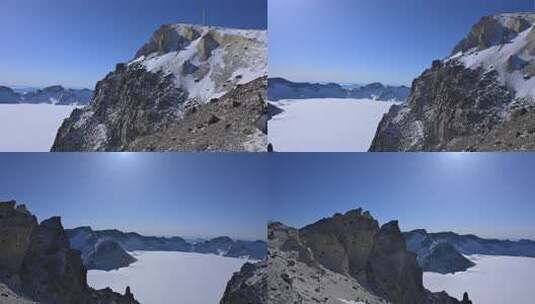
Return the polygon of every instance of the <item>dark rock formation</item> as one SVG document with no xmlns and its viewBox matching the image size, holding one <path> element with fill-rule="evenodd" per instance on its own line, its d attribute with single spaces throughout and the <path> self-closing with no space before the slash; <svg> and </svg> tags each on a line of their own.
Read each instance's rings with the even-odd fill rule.
<svg viewBox="0 0 535 304">
<path fill-rule="evenodd" d="M 268 100 L 273 101 L 278 101 L 284 99 L 303 99 L 326 98 L 343 98 L 372 99 L 382 101 L 397 101 L 402 102 L 406 100 L 409 94 L 409 88 L 404 86 L 386 86 L 380 83 L 372 83 L 367 85 L 351 88 L 347 88 L 335 83 L 322 84 L 316 83 L 300 83 L 292 82 L 283 78 L 270 78 L 268 81 Z"/>
<path fill-rule="evenodd" d="M 118 64 L 115 71 L 97 84 L 92 104 L 84 109 L 75 110 L 59 129 L 52 151 L 264 151 L 267 145 L 266 127 L 264 123 L 266 112 L 265 96 L 266 92 L 266 54 L 265 32 L 225 29 L 179 24 L 163 25 L 155 32 L 150 41 L 137 52 L 135 59 L 127 63 Z"/>
<path fill-rule="evenodd" d="M 502 113 L 512 101 L 514 96 L 508 89 L 497 82 L 495 73 L 468 69 L 454 61 L 445 63 L 437 63 L 414 81 L 410 97 L 406 105 L 394 105 L 381 121 L 369 151 L 454 151 L 477 150 L 480 142 L 484 140 L 495 127 L 503 121 Z"/>
<path fill-rule="evenodd" d="M 418 262 L 424 271 L 441 273 L 444 274 L 464 271 L 476 265 L 459 253 L 452 245 L 445 243 L 439 243 L 431 249 L 429 254 L 418 258 Z"/>
<path fill-rule="evenodd" d="M 431 68 L 427 70 L 413 82 L 407 105 L 393 106 L 380 123 L 369 151 L 484 151 L 535 150 L 535 86 L 531 77 L 535 75 L 535 30 L 528 31 L 535 22 L 535 14 L 505 14 L 484 18 L 475 26 L 467 37 L 456 46 L 451 57 L 441 61 L 434 61 Z M 503 48 L 513 43 L 515 47 Z M 486 56 L 481 55 L 482 51 L 486 52 Z"/>
<path fill-rule="evenodd" d="M 91 106 L 81 109 L 75 109 L 69 118 L 65 120 L 59 130 L 52 149 L 54 151 L 115 151 L 128 150 L 131 142 L 140 136 L 145 136 L 156 133 L 171 122 L 177 120 L 181 115 L 180 107 L 187 97 L 182 92 L 173 86 L 171 77 L 148 72 L 139 65 L 134 65 L 125 70 L 123 66 L 118 66 L 115 72 L 108 74 L 105 79 L 97 83 L 94 100 Z"/>
<path fill-rule="evenodd" d="M 228 283 L 223 297 L 220 302 L 222 304 L 261 304 L 268 303 L 267 275 L 266 275 L 268 266 L 266 261 L 254 264 L 246 263 L 238 273 L 234 274 L 230 281 Z"/>
<path fill-rule="evenodd" d="M 124 304 L 137 303 L 127 288 L 127 294 L 123 296 L 113 292 L 109 289 L 96 291 L 89 287 L 86 280 L 86 269 L 83 265 L 79 252 L 70 248 L 68 237 L 63 228 L 59 217 L 54 217 L 39 224 L 36 218 L 27 211 L 23 205 L 15 207 L 16 203 L 12 202 L 0 203 L 0 228 L 2 232 L 0 252 L 0 280 L 12 289 L 27 298 L 41 303 L 60 304 L 70 304 L 74 303 L 87 304 L 106 304 L 119 303 Z"/>
<path fill-rule="evenodd" d="M 425 295 L 422 280 L 422 271 L 418 266 L 415 255 L 406 250 L 405 242 L 396 222 L 390 222 L 379 228 L 377 221 L 370 216 L 370 214 L 359 209 L 348 212 L 344 215 L 338 214 L 331 218 L 324 219 L 300 230 L 300 235 L 304 242 L 311 250 L 316 260 L 326 268 L 339 273 L 349 275 L 368 287 L 377 295 L 395 303 L 425 303 Z"/>
<path fill-rule="evenodd" d="M 136 259 L 126 252 L 117 242 L 110 240 L 104 240 L 97 243 L 93 251 L 87 253 L 87 255 L 83 257 L 84 263 L 88 269 L 95 269 L 107 271 L 117 269 L 128 266 L 136 261 Z"/>
</svg>

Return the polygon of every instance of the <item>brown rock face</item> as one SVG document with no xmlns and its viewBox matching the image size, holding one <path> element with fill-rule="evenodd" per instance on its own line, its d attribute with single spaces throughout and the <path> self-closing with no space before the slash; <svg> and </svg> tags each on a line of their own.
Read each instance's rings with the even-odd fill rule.
<svg viewBox="0 0 535 304">
<path fill-rule="evenodd" d="M 422 278 L 422 271 L 418 265 L 415 254 L 408 252 L 406 246 L 405 241 L 399 229 L 398 222 L 394 221 L 382 226 L 376 236 L 371 256 L 368 263 L 367 272 L 368 280 L 369 284 L 376 293 L 382 295 L 396 303 L 427 303 Z"/>
<path fill-rule="evenodd" d="M 397 222 L 388 223 L 379 228 L 378 222 L 367 212 L 357 209 L 344 214 L 337 214 L 333 217 L 325 219 L 301 229 L 300 235 L 304 242 L 312 251 L 315 259 L 326 268 L 333 271 L 351 276 L 372 290 L 375 294 L 395 303 L 404 303 L 408 304 L 425 303 L 425 295 L 422 280 L 422 272 L 417 263 L 415 255 L 407 251 L 404 239 L 398 227 Z"/>
<path fill-rule="evenodd" d="M 303 228 L 299 231 L 305 245 L 310 248 L 313 253 L 315 259 L 322 265 L 331 270 L 339 273 L 346 274 L 363 281 L 366 281 L 367 264 L 373 250 L 373 246 L 379 227 L 378 223 L 367 213 L 363 215 L 361 209 L 348 212 L 344 215 L 338 214 L 331 218 L 325 219 Z M 352 231 L 352 233 L 345 233 L 348 231 Z"/>
<path fill-rule="evenodd" d="M 37 225 L 37 219 L 28 213 L 23 205 L 16 207 L 16 201 L 9 201 L 11 202 L 0 203 L 0 272 L 3 272 L 7 275 L 15 273 L 19 270 L 23 262 L 25 254 L 30 244 L 30 237 L 34 229 Z"/>
<path fill-rule="evenodd" d="M 2 244 L 0 248 L 0 280 L 16 292 L 34 301 L 46 304 L 139 304 L 133 297 L 128 287 L 125 297 L 108 289 L 96 291 L 87 285 L 86 274 L 79 252 L 70 248 L 69 239 L 63 228 L 59 217 L 54 217 L 38 225 L 35 217 L 29 213 L 23 205 L 16 207 L 16 202 L 12 201 L 4 203 L 0 202 L 0 230 L 3 232 L 0 237 Z"/>
<path fill-rule="evenodd" d="M 273 265 L 278 264 L 277 272 L 293 274 L 292 267 L 299 263 L 305 263 L 312 272 L 316 272 L 319 278 L 327 271 L 331 271 L 351 280 L 358 282 L 372 297 L 368 299 L 373 302 L 373 295 L 395 304 L 459 304 L 460 302 L 444 293 L 431 293 L 424 288 L 422 280 L 422 271 L 417 262 L 416 255 L 407 250 L 405 240 L 396 221 L 389 222 L 380 227 L 378 223 L 368 212 L 363 212 L 361 208 L 342 214 L 337 214 L 332 217 L 323 219 L 315 223 L 298 230 L 279 223 L 271 223 L 268 228 L 268 234 L 270 253 L 267 261 Z M 281 287 L 271 292 L 277 293 L 277 298 L 296 299 L 310 296 L 292 289 L 294 285 L 290 282 L 286 290 Z M 273 263 L 279 259 L 288 259 L 292 256 L 296 256 L 295 263 L 290 260 L 284 263 Z M 319 284 L 318 291 L 326 287 Z M 330 299 L 329 294 L 324 295 Z M 343 282 L 336 285 L 342 286 Z"/>
<path fill-rule="evenodd" d="M 472 29 L 466 38 L 461 41 L 453 50 L 452 55 L 459 52 L 463 52 L 476 47 L 480 50 L 493 46 L 506 43 L 516 36 L 518 33 L 522 32 L 530 27 L 531 23 L 523 17 L 511 17 L 506 19 L 503 23 L 492 16 L 488 16 L 482 18 Z"/>
</svg>

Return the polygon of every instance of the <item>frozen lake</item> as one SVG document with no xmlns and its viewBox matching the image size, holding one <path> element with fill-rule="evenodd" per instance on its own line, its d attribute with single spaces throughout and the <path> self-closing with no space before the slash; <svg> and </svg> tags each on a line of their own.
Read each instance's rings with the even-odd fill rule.
<svg viewBox="0 0 535 304">
<path fill-rule="evenodd" d="M 0 104 L 0 152 L 48 152 L 53 144 L 56 134 L 64 119 L 68 117 L 72 111 L 77 107 L 73 106 L 64 106 L 45 104 Z"/>
<path fill-rule="evenodd" d="M 124 294 L 126 286 L 130 286 L 132 292 L 137 300 L 144 304 L 174 304 L 178 303 L 199 304 L 217 304 L 222 297 L 227 284 L 233 273 L 239 271 L 246 260 L 242 259 L 222 257 L 217 255 L 176 252 L 148 252 L 140 251 L 133 254 L 138 261 L 126 268 L 108 272 L 96 270 L 88 270 L 88 284 L 94 288 L 101 289 L 110 286 L 114 291 Z"/>
<path fill-rule="evenodd" d="M 424 273 L 424 284 L 426 288 L 432 291 L 440 291 L 445 290 L 449 294 L 460 299 L 465 291 L 469 293 L 470 298 L 474 304 L 502 304 L 506 303 L 525 304 L 531 304 L 535 303 L 535 290 L 534 286 L 535 278 L 535 258 L 492 256 L 475 255 L 467 257 L 475 262 L 476 266 L 464 272 L 453 274 L 442 275 L 435 273 Z"/>
<path fill-rule="evenodd" d="M 269 142 L 273 144 L 275 150 L 279 152 L 366 152 L 369 148 L 381 119 L 394 103 L 364 99 L 304 99 L 300 100 L 284 100 L 271 103 L 285 111 L 274 117 L 268 124 L 268 132 Z"/>
</svg>

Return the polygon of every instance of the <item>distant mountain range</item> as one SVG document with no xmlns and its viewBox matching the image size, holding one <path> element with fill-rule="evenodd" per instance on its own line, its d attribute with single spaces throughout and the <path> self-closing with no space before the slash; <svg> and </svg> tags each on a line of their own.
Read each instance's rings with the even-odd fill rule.
<svg viewBox="0 0 535 304">
<path fill-rule="evenodd" d="M 12 88 L 4 86 L 0 86 L 0 104 L 18 104 L 22 103 L 27 104 L 40 104 L 42 103 L 58 105 L 88 105 L 90 102 L 94 91 L 87 89 L 67 89 L 59 85 L 55 85 L 41 89 L 23 88 L 24 89 L 16 88 Z"/>
<path fill-rule="evenodd" d="M 216 254 L 228 257 L 247 257 L 257 260 L 263 260 L 267 252 L 267 244 L 263 241 L 252 241 L 234 240 L 228 237 L 219 237 L 197 242 L 189 242 L 180 237 L 161 237 L 145 236 L 131 232 L 127 233 L 117 230 L 107 230 L 95 231 L 88 227 L 80 227 L 78 228 L 66 230 L 70 240 L 71 247 L 80 251 L 84 265 L 90 269 L 110 270 L 125 267 L 137 260 L 127 252 L 138 251 L 166 251 L 193 252 L 207 254 Z"/>
<path fill-rule="evenodd" d="M 379 83 L 373 83 L 366 85 L 343 85 L 335 83 L 326 83 L 328 84 L 300 82 L 302 83 L 292 82 L 283 78 L 268 78 L 268 100 L 273 101 L 277 101 L 285 99 L 302 99 L 325 98 L 342 98 L 369 99 L 381 101 L 390 101 L 405 102 L 410 93 L 410 89 L 405 86 L 390 86 Z"/>
<path fill-rule="evenodd" d="M 512 256 L 535 257 L 535 241 L 528 240 L 512 241 L 508 240 L 486 239 L 481 238 L 474 235 L 461 235 L 451 232 L 429 233 L 425 230 L 421 229 L 403 233 L 409 251 L 416 253 L 418 262 L 424 271 L 444 273 L 451 273 L 463 271 L 475 265 L 469 260 L 462 255 L 471 255 L 475 254 Z"/>
</svg>

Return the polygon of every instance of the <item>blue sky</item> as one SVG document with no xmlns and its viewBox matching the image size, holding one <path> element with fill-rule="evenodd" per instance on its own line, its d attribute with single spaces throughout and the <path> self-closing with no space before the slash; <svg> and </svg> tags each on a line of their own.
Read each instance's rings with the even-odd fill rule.
<svg viewBox="0 0 535 304">
<path fill-rule="evenodd" d="M 63 225 L 68 228 L 87 225 L 97 229 L 115 228 L 125 231 L 133 231 L 149 235 L 176 235 L 192 237 L 208 237 L 224 235 L 242 239 L 266 239 L 267 203 L 267 163 L 262 156 L 250 154 L 112 153 L 67 154 L 43 153 L 16 154 L 0 153 L 0 201 L 14 199 L 27 205 L 29 209 L 40 221 L 53 216 L 61 216 Z"/>
<path fill-rule="evenodd" d="M 0 36 L 2 40 L 0 51 L 0 85 L 20 85 L 41 86 L 61 84 L 71 87 L 87 87 L 92 89 L 98 80 L 114 69 L 116 63 L 130 60 L 135 53 L 160 25 L 170 23 L 202 23 L 201 10 L 201 2 L 208 8 L 208 24 L 213 25 L 243 28 L 265 29 L 267 25 L 267 0 L 83 0 L 56 0 L 52 1 L 34 0 L 2 0 L 0 11 Z"/>
<path fill-rule="evenodd" d="M 391 220 L 399 220 L 401 228 L 405 230 L 424 228 L 430 231 L 452 231 L 460 233 L 473 233 L 484 237 L 507 238 L 517 239 L 522 238 L 535 239 L 535 189 L 533 185 L 535 178 L 535 155 L 502 153 L 486 154 L 453 153 L 335 154 L 277 154 L 271 157 L 270 198 L 270 219 L 280 221 L 295 227 L 301 227 L 338 212 L 342 213 L 360 207 L 370 211 L 382 224 Z"/>
<path fill-rule="evenodd" d="M 447 57 L 455 46 L 481 17 L 495 13 L 533 10 L 533 0 L 334 0 L 269 0 L 269 54 L 270 76 L 281 76 L 297 81 L 364 83 L 379 81 L 390 84 L 401 84 L 410 85 L 413 79 L 418 76 L 431 65 L 432 60 Z"/>
</svg>

